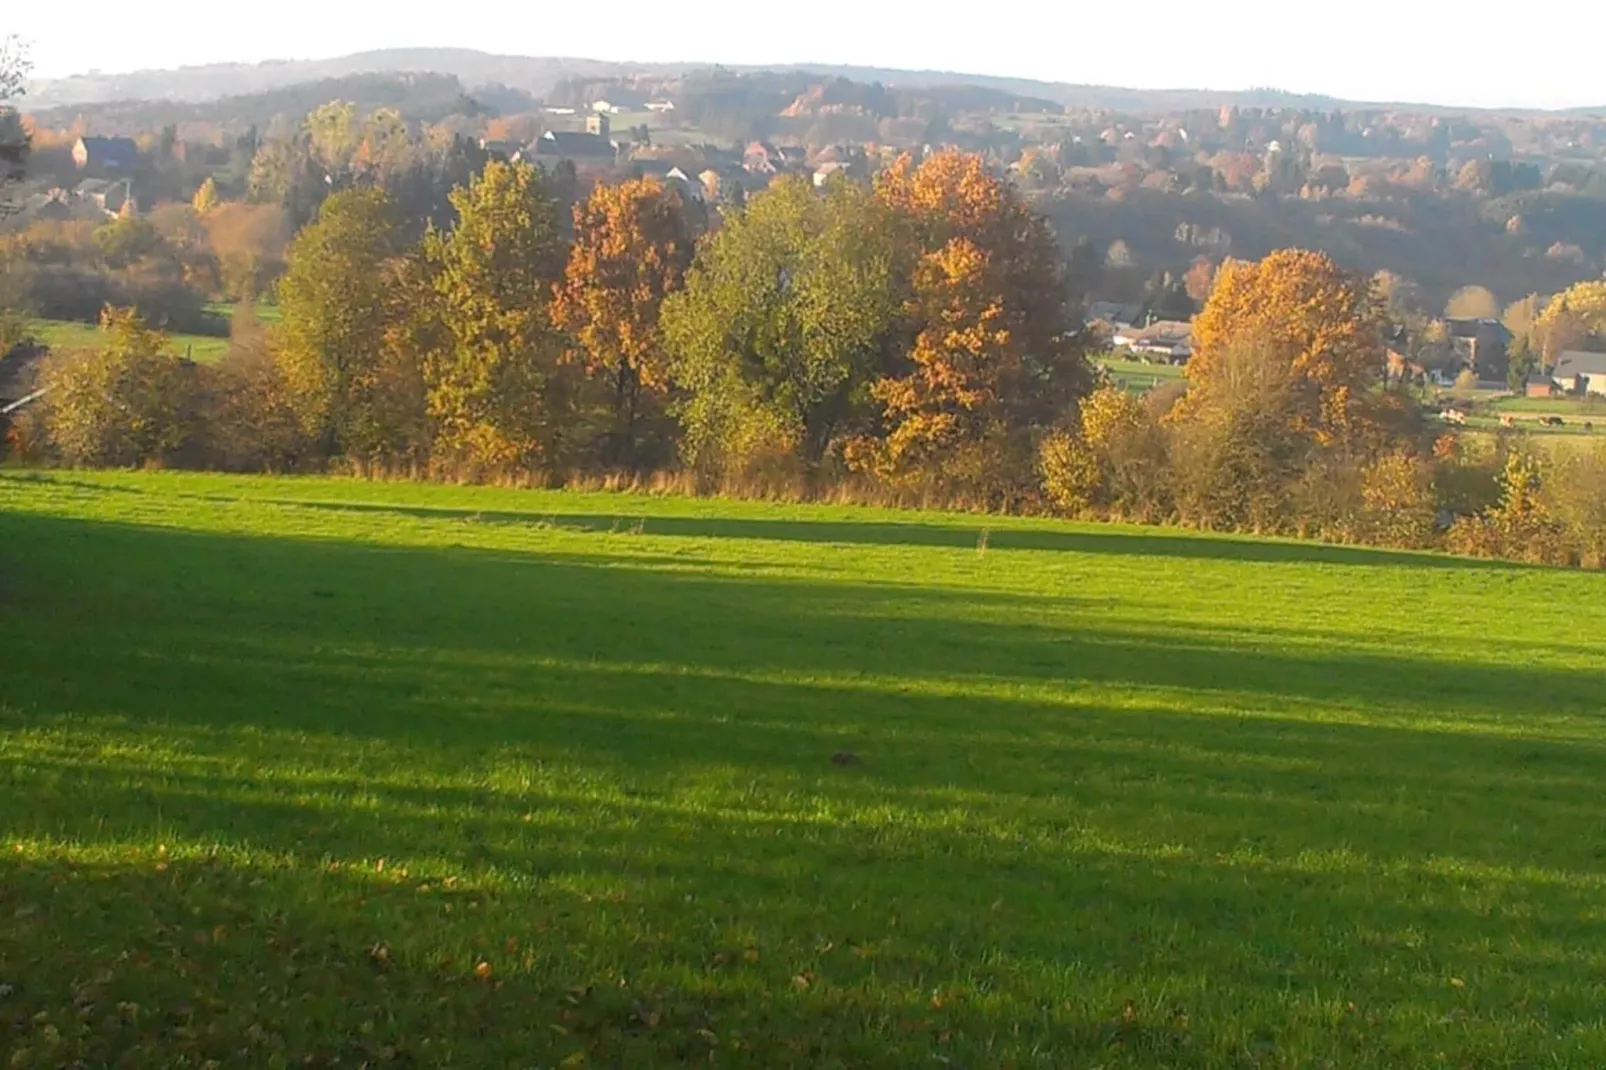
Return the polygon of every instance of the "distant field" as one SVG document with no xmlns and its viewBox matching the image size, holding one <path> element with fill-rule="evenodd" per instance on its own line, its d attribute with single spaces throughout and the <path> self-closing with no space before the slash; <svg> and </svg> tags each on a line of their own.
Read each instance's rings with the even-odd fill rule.
<svg viewBox="0 0 1606 1070">
<path fill-rule="evenodd" d="M 1534 413 L 1606 417 L 1606 399 L 1592 398 L 1549 398 L 1507 397 L 1494 403 L 1495 407 L 1504 412 L 1517 413 Z"/>
<path fill-rule="evenodd" d="M 1465 1068 L 1606 1067 L 1606 575 L 1165 531 L 832 508 L 169 473 L 0 473 L 0 1042 L 13 1066 L 818 1067 Z"/>
<path fill-rule="evenodd" d="M 98 348 L 104 341 L 97 325 L 62 320 L 37 320 L 31 329 L 38 340 L 51 348 L 70 349 Z M 197 361 L 209 363 L 221 359 L 228 351 L 229 342 L 228 338 L 185 334 L 169 334 L 172 351 L 180 355 L 186 355 Z"/>
<path fill-rule="evenodd" d="M 1118 359 L 1099 357 L 1094 361 L 1107 370 L 1112 379 L 1132 390 L 1147 390 L 1166 383 L 1182 381 L 1186 378 L 1185 366 L 1162 364 L 1148 364 L 1138 360 Z"/>
<path fill-rule="evenodd" d="M 1558 427 L 1545 426 L 1533 418 L 1517 419 L 1512 428 L 1529 434 L 1553 437 L 1570 437 L 1583 438 L 1596 434 L 1606 435 L 1606 424 L 1586 430 L 1585 423 L 1591 422 L 1588 417 L 1579 416 Z M 1464 424 L 1459 426 L 1475 430 L 1493 432 L 1508 429 L 1499 417 L 1473 415 Z"/>
</svg>

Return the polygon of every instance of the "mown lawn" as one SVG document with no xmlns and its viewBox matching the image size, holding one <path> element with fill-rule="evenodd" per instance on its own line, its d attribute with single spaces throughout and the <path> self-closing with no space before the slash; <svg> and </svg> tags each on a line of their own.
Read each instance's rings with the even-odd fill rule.
<svg viewBox="0 0 1606 1070">
<path fill-rule="evenodd" d="M 666 499 L 169 474 L 8 473 L 0 473 L 0 1040 L 9 1066 L 822 1067 L 1602 1067 L 1606 1051 L 1606 576 L 1415 555 L 1041 522 Z"/>
</svg>

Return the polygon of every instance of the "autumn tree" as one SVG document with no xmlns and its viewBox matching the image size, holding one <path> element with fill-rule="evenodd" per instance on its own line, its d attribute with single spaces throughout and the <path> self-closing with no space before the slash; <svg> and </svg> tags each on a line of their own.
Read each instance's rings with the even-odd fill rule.
<svg viewBox="0 0 1606 1070">
<path fill-rule="evenodd" d="M 841 433 L 851 429 L 867 408 L 866 387 L 879 368 L 898 323 L 909 248 L 892 215 L 872 194 L 850 183 L 832 183 L 822 197 L 806 180 L 788 177 L 733 211 L 701 247 L 682 291 L 665 300 L 662 319 L 673 380 L 685 395 L 677 410 L 684 430 L 683 450 L 689 463 L 710 474 L 736 474 L 770 463 L 792 471 L 815 471 Z"/>
<path fill-rule="evenodd" d="M 540 172 L 528 164 L 493 161 L 470 184 L 451 193 L 459 221 L 451 231 L 427 234 L 422 251 L 423 270 L 433 294 L 434 327 L 421 328 L 435 338 L 424 359 L 424 375 L 437 459 L 485 471 L 549 467 L 564 462 L 569 402 L 558 388 L 562 343 L 551 318 L 552 288 L 562 272 L 563 256 L 555 205 L 546 192 Z"/>
<path fill-rule="evenodd" d="M 268 292 L 272 283 L 283 270 L 289 236 L 290 222 L 287 212 L 278 204 L 221 203 L 202 214 L 201 220 L 218 267 L 220 283 L 225 296 L 241 301 L 254 301 Z"/>
<path fill-rule="evenodd" d="M 1561 353 L 1587 343 L 1596 344 L 1606 340 L 1606 281 L 1581 282 L 1551 299 L 1534 323 L 1534 335 L 1542 354 L 1542 363 L 1547 367 L 1553 366 Z"/>
<path fill-rule="evenodd" d="M 210 447 L 214 463 L 228 470 L 286 472 L 301 466 L 315 450 L 280 362 L 274 356 L 272 335 L 254 315 L 250 305 L 242 305 L 233 315 L 229 352 L 211 370 L 209 387 Z"/>
<path fill-rule="evenodd" d="M 1215 277 L 1215 267 L 1208 257 L 1197 257 L 1191 264 L 1184 277 L 1184 287 L 1187 297 L 1201 307 L 1208 300 Z"/>
<path fill-rule="evenodd" d="M 907 156 L 877 177 L 876 195 L 907 224 L 920 255 L 907 308 L 912 342 L 906 358 L 885 371 L 871 389 L 883 408 L 884 439 L 859 452 L 855 462 L 892 481 L 936 484 L 980 494 L 997 503 L 1031 483 L 1037 434 L 1067 414 L 1092 380 L 1080 351 L 1062 256 L 1044 220 L 1025 205 L 1013 188 L 990 172 L 981 157 L 946 151 L 917 165 Z"/>
<path fill-rule="evenodd" d="M 166 336 L 149 328 L 133 309 L 107 309 L 102 318 L 103 341 L 97 349 L 53 351 L 40 365 L 37 383 L 45 399 L 36 417 L 42 421 L 46 441 L 67 464 L 128 467 L 152 461 L 170 461 L 195 441 L 202 427 L 196 366 L 173 355 Z"/>
<path fill-rule="evenodd" d="M 1194 323 L 1193 353 L 1186 372 L 1191 389 L 1177 410 L 1177 418 L 1206 417 L 1237 389 L 1248 362 L 1271 361 L 1287 371 L 1273 378 L 1290 392 L 1286 410 L 1295 430 L 1323 445 L 1346 441 L 1366 431 L 1372 414 L 1371 388 L 1386 367 L 1379 309 L 1370 283 L 1341 271 L 1325 254 L 1285 249 L 1257 262 L 1229 260 L 1220 270 L 1210 299 Z"/>
<path fill-rule="evenodd" d="M 652 178 L 612 185 L 598 184 L 586 201 L 574 207 L 574 239 L 554 310 L 557 323 L 572 334 L 588 376 L 601 387 L 608 416 L 601 459 L 610 464 L 637 465 L 642 459 L 643 425 L 653 423 L 663 412 L 670 380 L 669 360 L 660 326 L 660 313 L 665 297 L 681 288 L 696 247 L 681 197 Z"/>
<path fill-rule="evenodd" d="M 209 176 L 204 181 L 198 189 L 191 202 L 194 210 L 197 214 L 203 216 L 219 206 L 220 200 L 215 180 Z"/>
<path fill-rule="evenodd" d="M 1501 313 L 1501 306 L 1497 297 L 1485 287 L 1473 285 L 1463 287 L 1455 292 L 1446 304 L 1445 317 L 1451 319 L 1498 319 Z"/>
<path fill-rule="evenodd" d="M 344 455 L 367 461 L 387 453 L 387 430 L 375 417 L 386 331 L 398 311 L 392 300 L 395 261 L 402 248 L 391 202 L 385 194 L 371 190 L 346 190 L 329 197 L 316 219 L 297 235 L 287 251 L 287 270 L 278 287 L 282 316 L 278 351 L 287 382 L 296 399 L 304 424 L 327 456 Z"/>
<path fill-rule="evenodd" d="M 356 106 L 349 102 L 336 100 L 321 106 L 309 113 L 304 121 L 304 130 L 312 162 L 320 169 L 326 178 L 338 184 L 350 171 L 354 157 L 362 140 L 362 129 Z"/>
</svg>

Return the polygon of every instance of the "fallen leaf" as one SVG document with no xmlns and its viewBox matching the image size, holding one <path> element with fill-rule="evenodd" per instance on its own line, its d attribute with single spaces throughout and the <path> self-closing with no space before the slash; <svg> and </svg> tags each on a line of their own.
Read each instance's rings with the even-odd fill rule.
<svg viewBox="0 0 1606 1070">
<path fill-rule="evenodd" d="M 475 976 L 480 979 L 487 979 L 491 976 L 493 971 L 492 966 L 488 962 L 482 961 L 475 968 Z"/>
</svg>

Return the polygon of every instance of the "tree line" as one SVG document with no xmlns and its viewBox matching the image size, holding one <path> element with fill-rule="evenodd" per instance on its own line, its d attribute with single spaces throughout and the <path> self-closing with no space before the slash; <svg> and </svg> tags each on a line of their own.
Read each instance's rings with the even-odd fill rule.
<svg viewBox="0 0 1606 1070">
<path fill-rule="evenodd" d="M 1045 221 L 979 157 L 954 151 L 897 161 L 868 184 L 783 178 L 705 233 L 678 193 L 649 178 L 596 187 L 564 218 L 541 170 L 494 160 L 450 195 L 456 223 L 411 238 L 389 194 L 372 187 L 334 193 L 287 246 L 275 325 L 238 324 L 233 353 L 215 368 L 177 360 L 131 310 L 108 310 L 102 350 L 48 355 L 38 381 L 47 392 L 16 435 L 33 455 L 79 465 L 167 464 L 273 471 L 349 470 L 562 484 L 579 479 L 676 473 L 697 490 L 855 494 L 867 499 L 1104 517 L 1601 565 L 1606 488 L 1592 490 L 1585 459 L 1539 453 L 1515 438 L 1434 435 L 1414 395 L 1387 382 L 1386 305 L 1373 284 L 1314 252 L 1280 251 L 1257 263 L 1229 260 L 1215 276 L 1198 322 L 1186 387 L 1135 397 L 1102 380 L 1085 356 L 1090 342 L 1060 249 Z"/>
</svg>

